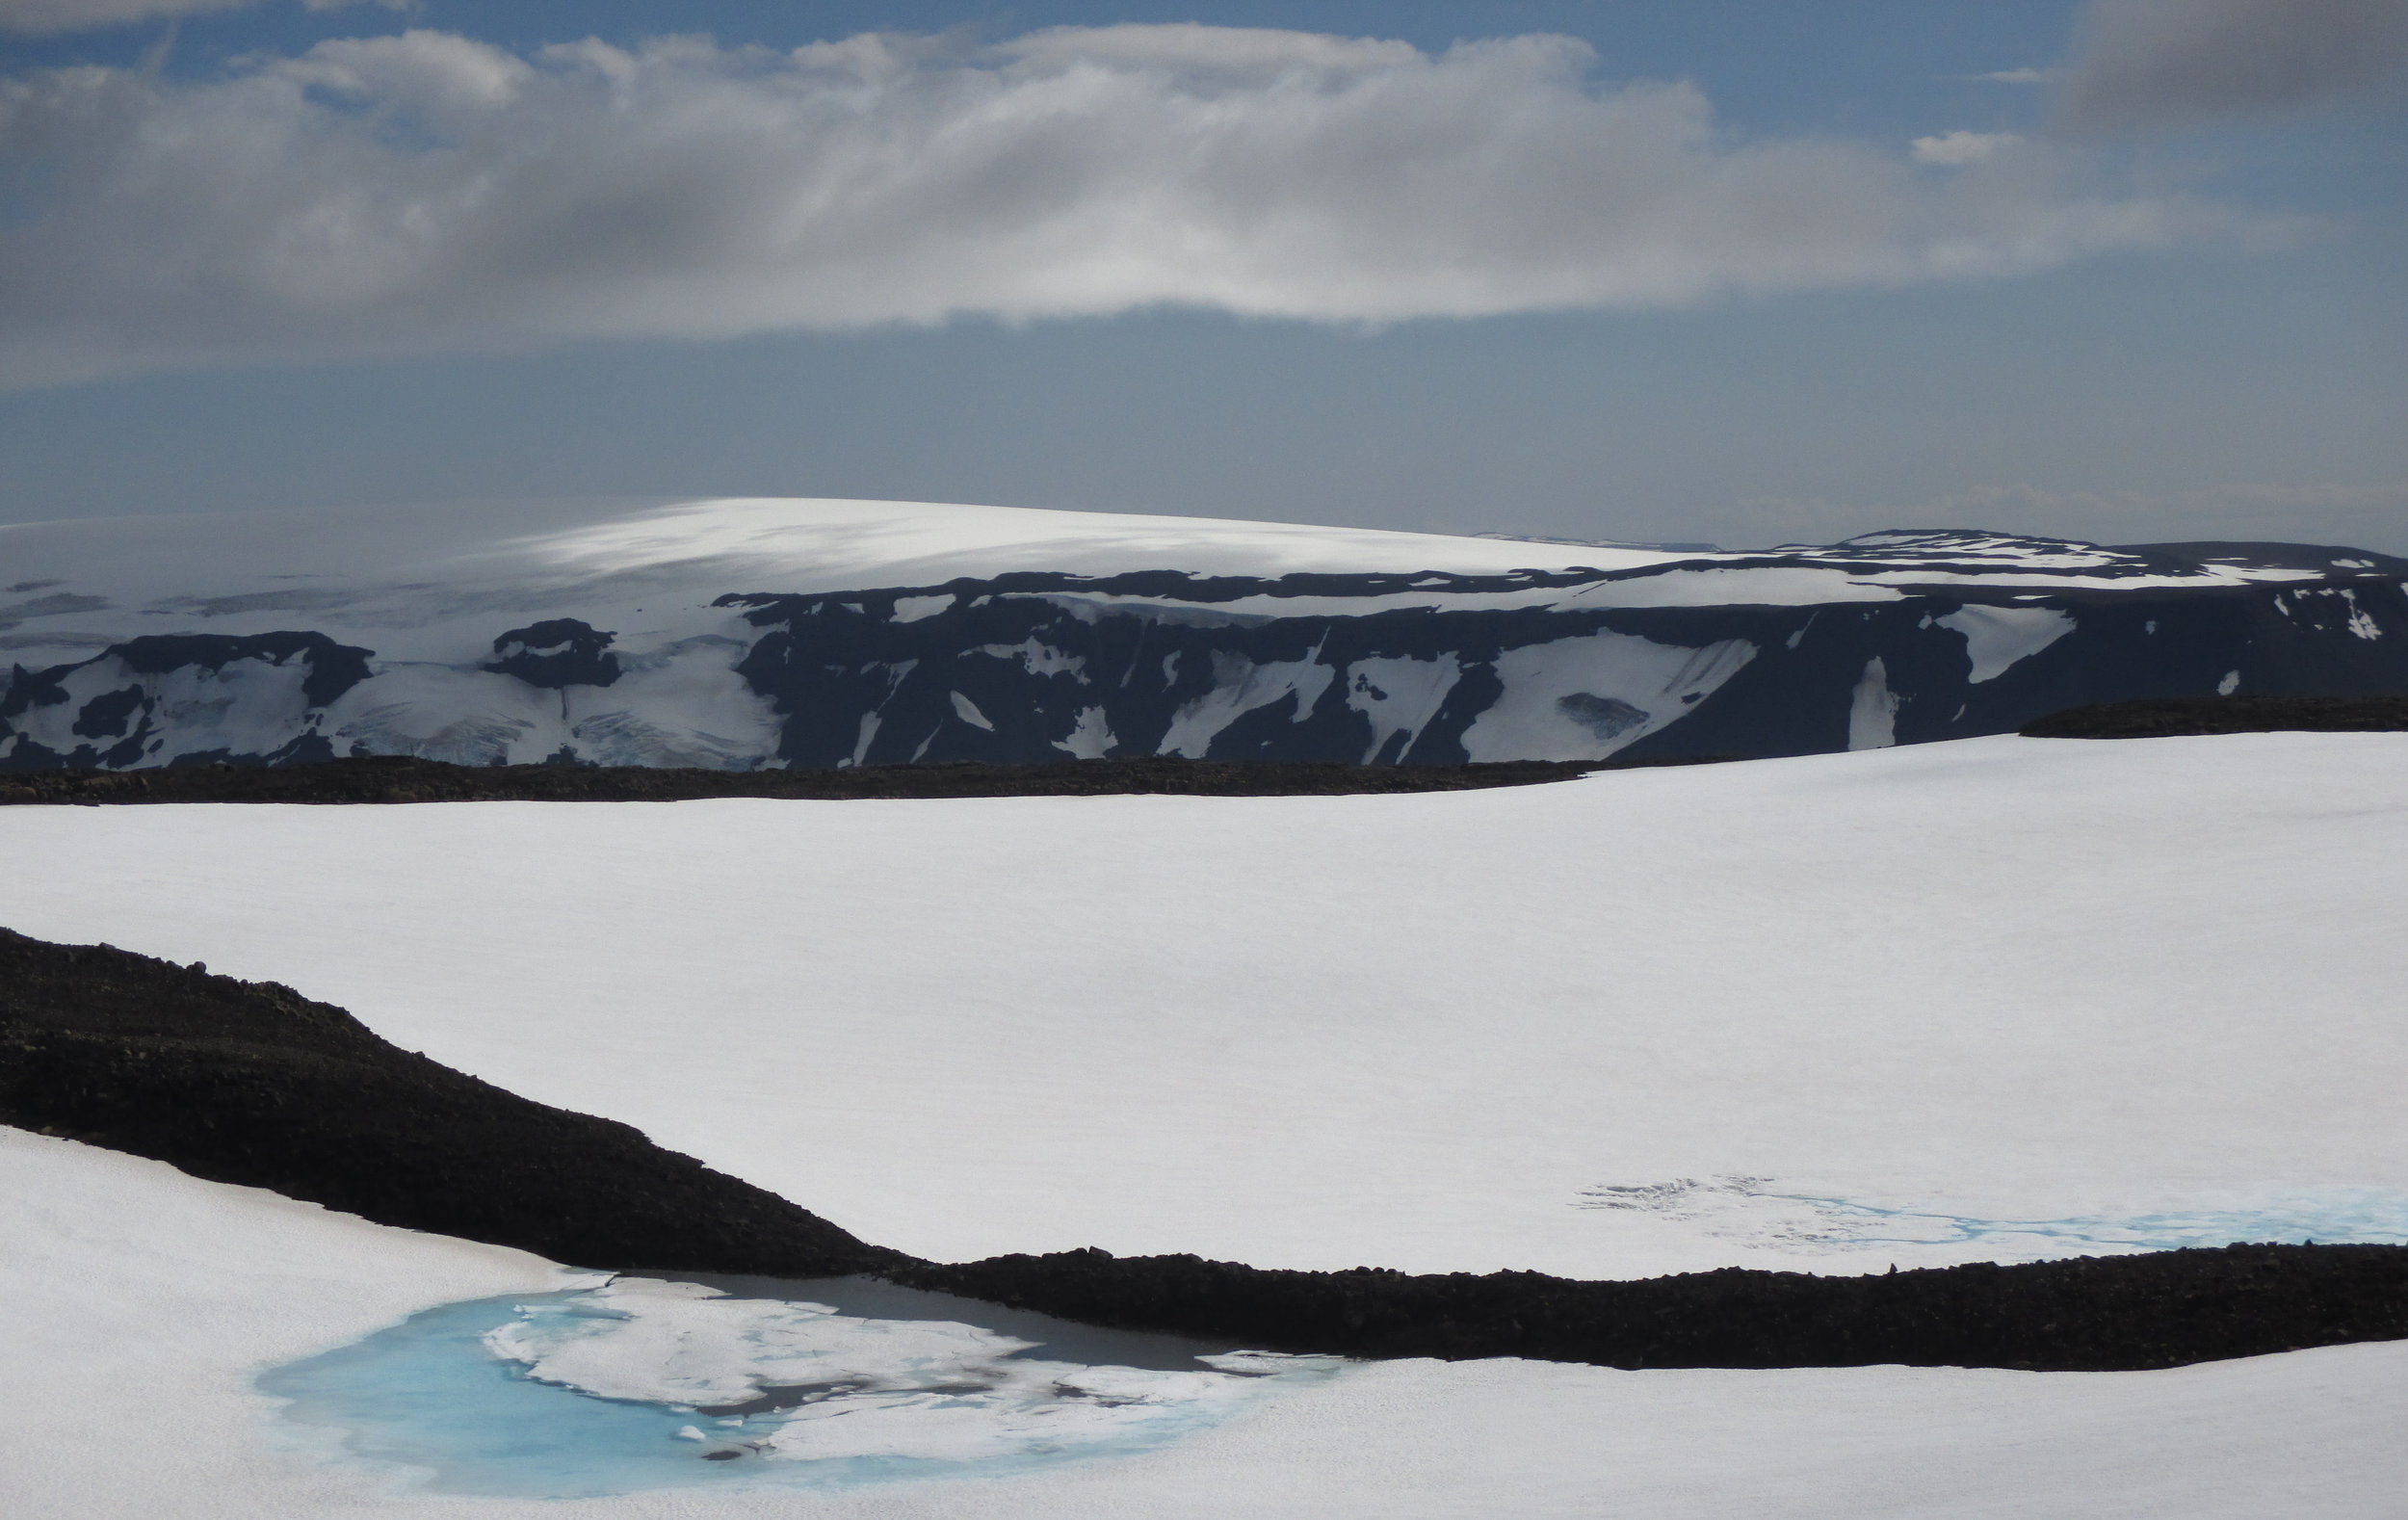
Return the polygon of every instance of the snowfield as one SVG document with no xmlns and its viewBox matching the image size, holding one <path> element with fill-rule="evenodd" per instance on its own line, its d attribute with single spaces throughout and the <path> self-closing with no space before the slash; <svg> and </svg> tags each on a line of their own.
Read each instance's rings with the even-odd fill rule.
<svg viewBox="0 0 2408 1520">
<path fill-rule="evenodd" d="M 0 1509 L 43 1520 L 331 1520 L 379 1515 L 747 1520 L 974 1520 L 1253 1517 L 1648 1516 L 1648 1520 L 1862 1520 L 2046 1515 L 2061 1520 L 2252 1520 L 2270 1515 L 2389 1520 L 2408 1475 L 2408 1345 L 2353 1346 L 2155 1373 L 2060 1374 L 1888 1368 L 1772 1372 L 1615 1370 L 1511 1360 L 1367 1364 L 1250 1405 L 1159 1450 L 1005 1477 L 828 1489 L 682 1489 L 569 1502 L 422 1494 L 411 1469 L 344 1457 L 323 1432 L 278 1423 L 276 1402 L 252 1387 L 261 1367 L 377 1330 L 417 1309 L 468 1295 L 546 1294 L 588 1281 L 519 1253 L 385 1228 L 255 1191 L 199 1182 L 155 1163 L 0 1129 L 0 1329 L 11 1353 L 0 1361 Z"/>
<path fill-rule="evenodd" d="M 866 1239 L 940 1260 L 1092 1245 L 1303 1268 L 1520 1269 L 1602 1278 L 1734 1265 L 1844 1271 L 2240 1239 L 2408 1240 L 2407 1026 L 2396 1000 L 2408 956 L 2392 909 L 2408 897 L 2408 736 L 2283 734 L 2128 742 L 1997 739 L 1727 766 L 1605 773 L 1558 785 L 1446 795 L 309 807 L 234 806 L 0 809 L 0 922 L 47 940 L 99 941 L 296 988 L 350 1009 L 388 1039 L 537 1099 L 636 1123 L 658 1141 L 793 1198 Z"/>
<path fill-rule="evenodd" d="M 117 944 L 338 1002 L 390 1039 L 538 1099 L 619 1118 L 880 1243 L 941 1259 L 1090 1245 L 1283 1265 L 1636 1275 L 1730 1264 L 1840 1272 L 2245 1239 L 2408 1240 L 2400 902 L 2408 899 L 2408 734 L 2282 734 L 2122 742 L 1999 739 L 1722 766 L 1609 773 L 1552 786 L 1395 797 L 0 808 L 0 923 L 46 939 Z M 2048 1374 L 1934 1369 L 1635 1372 L 1512 1360 L 1350 1364 L 1238 1386 L 1245 1360 L 1177 1371 L 1008 1357 L 1010 1332 L 597 1279 L 517 1252 L 398 1230 L 65 1141 L 0 1129 L 0 1512 L 57 1520 L 452 1515 L 930 1517 L 2395 1517 L 2408 1483 L 2408 1343 L 2352 1346 L 2156 1373 Z M 346 1399 L 382 1419 L 465 1426 L 511 1476 L 404 1460 L 326 1413 Z M 703 1402 L 820 1380 L 834 1392 L 800 1412 L 710 1413 Z M 559 1442 L 518 1459 L 505 1419 L 530 1398 L 566 1409 Z M 575 1453 L 624 1428 L 652 1444 L 583 1486 Z M 379 1379 L 414 1367 L 455 1379 L 458 1399 L 385 1397 Z M 710 1443 L 758 1434 L 746 1467 L 701 1460 Z M 662 1488 L 636 1469 L 682 1461 L 697 1479 Z"/>
</svg>

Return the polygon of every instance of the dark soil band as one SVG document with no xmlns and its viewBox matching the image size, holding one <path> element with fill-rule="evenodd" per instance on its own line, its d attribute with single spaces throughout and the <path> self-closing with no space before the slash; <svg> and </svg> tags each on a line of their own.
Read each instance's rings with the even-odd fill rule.
<svg viewBox="0 0 2408 1520">
<path fill-rule="evenodd" d="M 2106 739 L 2201 736 L 2277 731 L 2362 732 L 2408 730 L 2408 696 L 2271 696 L 2177 697 L 2173 698 L 2099 704 L 2069 709 L 2028 722 L 2019 732 L 2026 737 Z"/>
<path fill-rule="evenodd" d="M 2408 1246 L 2257 1245 L 2001 1266 L 1985 1264 L 1845 1277 L 1733 1269 L 1632 1281 L 1573 1281 L 1532 1272 L 1416 1276 L 1368 1268 L 1337 1272 L 1269 1271 L 1184 1256 L 1117 1259 L 1099 1251 L 1003 1257 L 958 1266 L 909 1267 L 885 1272 L 900 1282 L 1118 1327 L 1213 1336 L 1265 1349 L 1384 1357 L 1524 1357 L 1636 1368 L 1769 1368 L 1891 1364 L 2083 1371 L 2153 1369 L 2349 1342 L 2408 1338 Z"/>
<path fill-rule="evenodd" d="M 857 1272 L 1112 1327 L 1180 1332 L 1269 1350 L 1455 1358 L 1508 1355 L 1631 1367 L 1792 1367 L 1892 1363 L 2077 1370 L 2155 1368 L 2342 1343 L 2408 1338 L 2408 1246 L 2253 1246 L 1844 1278 L 1734 1270 L 1629 1282 L 1578 1282 L 1529 1272 L 1415 1276 L 1369 1269 L 1338 1272 L 1267 1271 L 1185 1256 L 1121 1259 L 1094 1250 L 942 1266 L 867 1245 L 795 1204 L 655 1145 L 629 1126 L 539 1105 L 386 1043 L 344 1011 L 274 983 L 250 983 L 106 947 L 58 946 L 0 930 L 0 1122 L 166 1161 L 197 1177 L 265 1188 L 380 1222 L 517 1247 L 597 1269 L 809 1277 Z"/>
<path fill-rule="evenodd" d="M 1637 763 L 1529 761 L 1481 764 L 1388 766 L 1192 760 L 1158 757 L 1016 765 L 968 763 L 741 772 L 691 769 L 551 765 L 475 768 L 397 755 L 286 766 L 191 766 L 131 771 L 55 771 L 0 773 L 0 804 L 99 804 L 244 802 L 368 804 L 460 801 L 663 801 L 731 798 L 842 799 L 1153 794 L 1218 796 L 1312 796 L 1454 791 L 1545 783 Z"/>
<path fill-rule="evenodd" d="M 52 945 L 0 930 L 0 1122 L 161 1160 L 206 1180 L 259 1187 L 393 1225 L 522 1248 L 563 1262 L 731 1272 L 844 1273 L 897 1260 L 784 1199 L 653 1144 L 634 1127 L 538 1104 L 387 1043 L 345 1011 L 273 983 L 252 983 L 110 948 Z"/>
</svg>

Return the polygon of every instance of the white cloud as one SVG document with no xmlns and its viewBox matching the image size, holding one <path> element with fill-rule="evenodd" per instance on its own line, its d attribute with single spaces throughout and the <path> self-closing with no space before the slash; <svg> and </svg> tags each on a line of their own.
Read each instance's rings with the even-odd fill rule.
<svg viewBox="0 0 2408 1520">
<path fill-rule="evenodd" d="M 1917 163 L 1958 167 L 1984 161 L 2015 147 L 2024 141 L 2018 134 L 2003 132 L 1987 133 L 1965 130 L 1915 139 L 1910 144 L 1910 155 Z"/>
<path fill-rule="evenodd" d="M 1345 73 L 1410 66 L 1422 59 L 1414 45 L 1395 40 L 1348 38 L 1272 29 L 1219 27 L 1191 23 L 1127 24 L 1104 28 L 1060 27 L 1043 30 L 999 47 L 1001 53 L 1029 62 L 1060 66 L 1090 62 L 1163 66 L 1186 72 L 1221 69 L 1259 74 L 1302 67 Z"/>
<path fill-rule="evenodd" d="M 2377 84 L 2408 64 L 2408 0 L 2093 0 L 2058 107 L 2063 122 L 2078 129 L 2111 129 L 2177 124 L 2219 114 L 2289 108 Z"/>
<path fill-rule="evenodd" d="M 2036 85 L 2050 83 L 2059 77 L 2059 69 L 2024 66 L 1988 72 L 1965 77 L 1977 81 L 2022 85 Z"/>
<path fill-rule="evenodd" d="M 1927 181 L 1902 153 L 1832 140 L 1735 140 L 1689 84 L 1592 85 L 1590 51 L 1569 39 L 1526 36 L 1426 55 L 1400 43 L 1190 25 L 1052 30 L 983 50 L 938 39 L 869 36 L 781 53 L 667 39 L 628 52 L 592 40 L 525 57 L 437 31 L 335 41 L 198 84 L 87 67 L 0 81 L 0 172 L 24 189 L 0 231 L 0 384 L 54 383 L 165 365 L 501 348 L 600 335 L 710 337 L 770 330 L 1103 314 L 1171 302 L 1254 316 L 1366 322 L 1558 309 L 1677 305 L 1754 293 L 2019 275 L 2105 249 L 2155 247 L 2220 224 L 2195 204 L 2082 192 L 2062 150 L 2002 144 L 1961 173 Z"/>
</svg>

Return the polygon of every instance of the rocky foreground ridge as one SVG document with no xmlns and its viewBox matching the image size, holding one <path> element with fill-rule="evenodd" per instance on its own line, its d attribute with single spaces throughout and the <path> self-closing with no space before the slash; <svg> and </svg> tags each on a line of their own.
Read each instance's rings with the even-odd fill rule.
<svg viewBox="0 0 2408 1520">
<path fill-rule="evenodd" d="M 159 1159 L 206 1179 L 262 1187 L 389 1223 L 531 1249 L 575 1265 L 641 1271 L 804 1277 L 862 1272 L 1103 1325 L 1185 1332 L 1262 1349 L 1388 1356 L 1522 1356 L 1632 1367 L 1950 1365 L 2098 1371 L 2162 1367 L 2350 1342 L 2408 1337 L 2408 1246 L 2258 1245 L 1839 1278 L 1734 1269 L 1628 1282 L 1581 1282 L 1531 1272 L 1412 1275 L 1371 1268 L 1336 1272 L 1271 1271 L 1187 1256 L 1122 1258 L 1093 1249 L 938 1265 L 866 1244 L 798 1205 L 657 1146 L 629 1126 L 539 1105 L 390 1045 L 339 1009 L 275 983 L 252 983 L 104 946 L 58 946 L 0 930 L 0 1122 Z"/>
</svg>

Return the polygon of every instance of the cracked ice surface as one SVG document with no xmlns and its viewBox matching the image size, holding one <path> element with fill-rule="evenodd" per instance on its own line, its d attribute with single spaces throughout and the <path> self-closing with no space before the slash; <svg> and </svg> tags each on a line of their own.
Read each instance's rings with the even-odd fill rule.
<svg viewBox="0 0 2408 1520">
<path fill-rule="evenodd" d="M 1241 1351 L 1203 1357 L 1192 1371 L 1086 1365 L 1026 1356 L 1038 1343 L 958 1323 L 861 1318 L 814 1302 L 738 1298 L 694 1283 L 635 1279 L 517 1309 L 514 1319 L 483 1337 L 493 1355 L 524 1366 L 527 1376 L 596 1397 L 694 1408 L 708 1416 L 756 1415 L 744 1446 L 770 1457 L 813 1459 L 881 1457 L 961 1462 L 1129 1448 L 1168 1438 L 1260 1390 L 1261 1379 L 1333 1371 L 1341 1360 Z"/>
<path fill-rule="evenodd" d="M 344 1345 L 267 1369 L 255 1386 L 283 1403 L 283 1421 L 346 1465 L 404 1474 L 402 1487 L 432 1493 L 529 1499 L 582 1499 L 706 1485 L 718 1494 L 772 1486 L 827 1491 L 915 1480 L 1019 1475 L 1069 1462 L 1151 1453 L 1212 1427 L 1269 1394 L 1319 1383 L 1348 1364 L 1339 1358 L 1222 1350 L 1174 1338 L 1102 1331 L 853 1279 L 768 1286 L 771 1293 L 825 1292 L 855 1308 L 684 1281 L 618 1277 L 608 1282 L 439 1304 Z M 983 1311 L 1041 1340 L 954 1320 L 897 1316 Z"/>
</svg>

